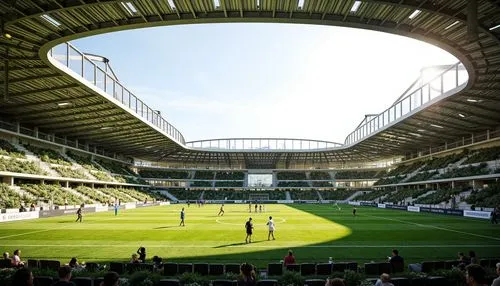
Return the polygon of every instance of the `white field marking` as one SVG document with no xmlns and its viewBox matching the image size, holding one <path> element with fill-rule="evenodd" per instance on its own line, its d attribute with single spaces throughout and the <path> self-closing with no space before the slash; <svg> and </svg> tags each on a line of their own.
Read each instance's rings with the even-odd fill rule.
<svg viewBox="0 0 500 286">
<path fill-rule="evenodd" d="M 216 222 L 220 224 L 231 225 L 235 225 L 239 226 L 243 224 L 237 223 L 229 223 L 221 221 L 218 219 L 216 219 Z M 287 220 L 283 218 L 284 219 L 280 219 L 282 220 L 278 222 L 280 223 L 285 223 L 286 221 Z"/>
<path fill-rule="evenodd" d="M 0 237 L 0 239 L 8 238 L 13 237 L 21 236 L 29 234 L 45 232 L 50 231 L 63 229 L 68 227 L 71 225 L 63 225 L 65 226 L 54 228 L 52 228 L 39 230 L 28 232 L 21 233 L 10 235 Z M 102 221 L 113 220 L 117 220 L 119 219 L 115 217 L 110 219 L 99 220 L 99 222 Z"/>
<path fill-rule="evenodd" d="M 430 228 L 442 230 L 452 232 L 474 236 L 478 237 L 491 239 L 500 241 L 500 238 L 496 237 L 489 236 L 460 231 L 452 229 L 430 225 L 429 225 L 418 223 L 411 222 L 397 219 L 393 219 L 384 217 L 375 216 L 363 214 L 359 216 L 363 216 L 376 218 L 394 221 L 400 222 L 402 223 L 409 224 L 425 228 Z"/>
<path fill-rule="evenodd" d="M 326 245 L 292 246 L 295 248 L 347 248 L 345 247 L 354 248 L 426 248 L 498 248 L 500 245 L 398 245 L 357 245 L 344 244 L 340 245 Z M 25 247 L 68 247 L 136 247 L 136 244 L 131 245 L 123 244 L 71 244 L 67 245 L 59 244 L 56 245 L 52 244 L 13 244 L 9 245 L 3 245 L 7 247 L 18 247 L 16 246 Z M 290 244 L 276 245 L 274 240 L 270 245 L 257 245 L 256 243 L 227 246 L 231 248 L 269 248 L 290 247 Z M 168 247 L 183 248 L 213 248 L 221 245 L 181 245 L 177 244 L 167 245 L 147 245 L 148 248 L 164 248 Z"/>
</svg>

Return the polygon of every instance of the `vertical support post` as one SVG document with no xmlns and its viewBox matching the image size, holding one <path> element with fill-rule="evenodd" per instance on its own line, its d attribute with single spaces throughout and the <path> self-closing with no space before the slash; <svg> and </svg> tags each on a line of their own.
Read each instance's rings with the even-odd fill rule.
<svg viewBox="0 0 500 286">
<path fill-rule="evenodd" d="M 9 82 L 9 64 L 8 57 L 9 51 L 7 48 L 6 54 L 6 58 L 4 61 L 4 70 L 5 68 L 4 77 L 4 83 L 3 98 L 5 102 L 8 98 Z"/>
</svg>

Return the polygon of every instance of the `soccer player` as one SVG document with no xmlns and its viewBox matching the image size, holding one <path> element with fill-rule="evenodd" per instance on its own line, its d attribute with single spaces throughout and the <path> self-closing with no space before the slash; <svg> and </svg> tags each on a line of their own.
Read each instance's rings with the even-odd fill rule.
<svg viewBox="0 0 500 286">
<path fill-rule="evenodd" d="M 224 215 L 224 211 L 223 207 L 224 209 L 224 204 L 222 204 L 220 208 L 220 210 L 218 214 L 219 217 L 219 215 L 222 216 Z"/>
<path fill-rule="evenodd" d="M 259 205 L 259 212 L 262 212 L 262 205 Z"/>
<path fill-rule="evenodd" d="M 180 213 L 180 217 L 181 221 L 179 225 L 180 226 L 185 226 L 184 220 L 185 218 L 185 214 L 184 207 L 183 207 Z"/>
<path fill-rule="evenodd" d="M 116 217 L 118 213 L 118 209 L 119 207 L 117 203 L 115 203 L 114 208 L 114 212 Z"/>
<path fill-rule="evenodd" d="M 253 212 L 257 213 L 258 209 L 258 205 L 256 203 L 255 206 L 255 211 Z"/>
<path fill-rule="evenodd" d="M 247 243 L 251 243 L 251 237 L 253 233 L 253 229 L 252 218 L 250 217 L 248 221 L 247 221 L 245 225 L 246 231 L 246 237 L 245 242 Z"/>
<path fill-rule="evenodd" d="M 353 216 L 356 216 L 356 211 L 357 211 L 356 207 L 353 207 L 353 211 L 352 209 Z"/>
<path fill-rule="evenodd" d="M 76 213 L 77 214 L 77 218 L 75 222 L 82 222 L 82 217 L 83 217 L 82 215 L 84 204 L 81 204 Z"/>
<path fill-rule="evenodd" d="M 272 236 L 272 239 L 275 240 L 274 233 L 275 229 L 275 225 L 272 219 L 272 216 L 269 216 L 269 222 L 268 220 L 267 224 L 269 228 L 268 239 L 269 241 L 271 236 Z"/>
<path fill-rule="evenodd" d="M 249 203 L 249 212 L 250 214 L 252 210 L 252 206 L 250 201 Z"/>
</svg>

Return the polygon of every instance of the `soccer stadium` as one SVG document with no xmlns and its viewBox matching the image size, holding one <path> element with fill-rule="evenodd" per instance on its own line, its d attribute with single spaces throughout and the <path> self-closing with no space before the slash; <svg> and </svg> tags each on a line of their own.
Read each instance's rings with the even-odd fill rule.
<svg viewBox="0 0 500 286">
<path fill-rule="evenodd" d="M 0 250 L 4 256 L 0 263 L 0 285 L 72 285 L 83 286 L 134 285 L 262 285 L 397 285 L 500 285 L 500 183 L 500 1 L 494 0 L 67 0 L 0 0 Z M 151 28 L 172 29 L 181 26 L 235 25 L 234 30 L 252 24 L 330 27 L 395 35 L 433 45 L 457 58 L 454 63 L 422 67 L 420 76 L 392 97 L 393 103 L 371 115 L 353 112 L 360 121 L 341 122 L 352 129 L 341 142 L 303 138 L 298 127 L 295 137 L 210 137 L 194 141 L 186 136 L 191 126 L 178 127 L 176 119 L 150 99 L 119 79 L 122 69 L 135 70 L 132 62 L 113 70 L 110 59 L 114 54 L 97 54 L 87 50 L 93 42 L 79 49 L 79 39 L 101 37 L 138 30 L 147 35 Z M 311 127 L 330 139 L 334 122 L 312 121 Z M 334 112 L 343 108 L 340 96 Z M 194 122 L 206 119 L 188 115 Z M 369 79 L 358 77 L 360 85 Z M 311 107 L 322 102 L 308 102 Z"/>
</svg>

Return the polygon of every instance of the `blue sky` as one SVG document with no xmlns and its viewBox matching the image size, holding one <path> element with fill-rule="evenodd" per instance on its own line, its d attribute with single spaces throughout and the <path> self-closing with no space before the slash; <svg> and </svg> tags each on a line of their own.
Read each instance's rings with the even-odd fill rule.
<svg viewBox="0 0 500 286">
<path fill-rule="evenodd" d="M 313 139 L 333 141 L 343 143 L 344 139 L 358 124 L 366 114 L 379 113 L 388 107 L 417 77 L 421 68 L 428 65 L 456 63 L 457 59 L 440 49 L 419 41 L 399 36 L 364 30 L 337 27 L 285 24 L 204 24 L 151 28 L 111 33 L 82 39 L 71 42 L 81 51 L 109 57 L 112 66 L 120 81 L 149 106 L 160 111 L 164 117 L 181 131 L 187 141 L 215 138 L 244 137 L 276 137 Z"/>
</svg>

